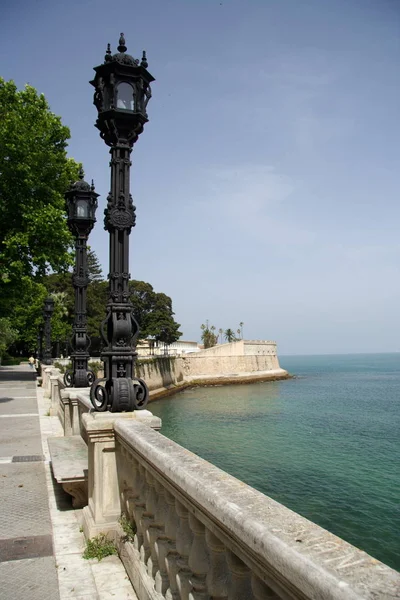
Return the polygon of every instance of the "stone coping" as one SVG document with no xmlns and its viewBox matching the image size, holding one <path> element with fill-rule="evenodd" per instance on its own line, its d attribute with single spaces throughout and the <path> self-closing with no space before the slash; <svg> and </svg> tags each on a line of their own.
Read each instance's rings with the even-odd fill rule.
<svg viewBox="0 0 400 600">
<path fill-rule="evenodd" d="M 128 412 L 120 412 L 113 413 L 109 411 L 99 412 L 93 411 L 93 412 L 82 414 L 82 421 L 86 432 L 91 433 L 112 430 L 116 421 L 118 420 L 123 421 L 138 422 L 146 426 L 146 428 L 151 428 L 157 430 L 161 429 L 161 419 L 158 417 L 153 415 L 149 410 L 144 409 Z"/>
<path fill-rule="evenodd" d="M 302 597 L 329 600 L 391 599 L 399 597 L 400 583 L 400 574 L 367 554 L 247 485 L 160 434 L 137 422 L 119 419 L 114 424 L 116 435 L 145 466 L 150 467 L 156 476 L 184 499 L 188 509 L 194 511 L 200 520 L 209 521 L 242 552 L 242 560 L 261 566 L 262 571 Z"/>
</svg>

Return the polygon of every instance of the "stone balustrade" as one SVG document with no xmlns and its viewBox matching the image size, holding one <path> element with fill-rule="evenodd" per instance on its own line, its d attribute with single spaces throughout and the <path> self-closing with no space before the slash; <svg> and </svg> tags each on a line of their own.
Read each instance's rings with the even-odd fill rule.
<svg viewBox="0 0 400 600">
<path fill-rule="evenodd" d="M 96 413 L 92 411 L 88 389 L 64 389 L 49 382 L 56 374 L 48 372 L 44 376 L 51 393 L 59 398 L 59 414 L 66 436 L 81 435 L 88 447 L 88 504 L 82 511 L 83 529 L 87 539 L 103 531 L 115 539 L 121 557 L 139 600 L 287 600 L 292 599 L 315 600 L 380 600 L 400 598 L 400 574 L 368 555 L 221 470 L 158 433 L 162 422 L 146 410 L 132 413 Z"/>
<path fill-rule="evenodd" d="M 231 476 L 141 423 L 118 419 L 114 423 L 117 478 L 122 512 L 136 533 L 129 542 L 120 524 L 116 529 L 120 554 L 138 596 L 139 600 L 207 600 L 294 599 L 349 600 L 395 598 L 400 589 L 400 574 L 342 540 Z"/>
</svg>

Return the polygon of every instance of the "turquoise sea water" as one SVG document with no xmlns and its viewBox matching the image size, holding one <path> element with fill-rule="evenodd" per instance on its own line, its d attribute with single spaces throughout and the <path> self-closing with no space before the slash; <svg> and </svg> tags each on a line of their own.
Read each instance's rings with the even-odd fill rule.
<svg viewBox="0 0 400 600">
<path fill-rule="evenodd" d="M 400 570 L 400 358 L 400 354 L 308 356 L 281 357 L 279 364 L 297 377 L 286 381 L 231 386 L 196 388 L 150 404 L 150 410 L 163 419 L 163 434 L 290 508 L 336 534 L 396 569 Z"/>
</svg>

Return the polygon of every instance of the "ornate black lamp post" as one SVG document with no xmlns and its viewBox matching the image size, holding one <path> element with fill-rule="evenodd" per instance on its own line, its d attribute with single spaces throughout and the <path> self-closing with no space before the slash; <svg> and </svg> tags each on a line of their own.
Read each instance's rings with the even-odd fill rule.
<svg viewBox="0 0 400 600">
<path fill-rule="evenodd" d="M 38 329 L 37 340 L 37 359 L 41 362 L 43 358 L 43 333 L 44 329 L 43 325 L 39 325 Z"/>
<path fill-rule="evenodd" d="M 139 332 L 138 325 L 133 315 L 128 286 L 129 282 L 129 235 L 135 223 L 135 210 L 130 192 L 130 157 L 133 146 L 148 120 L 146 108 L 151 96 L 150 83 L 155 80 L 147 70 L 148 65 L 144 51 L 141 62 L 126 53 L 125 38 L 121 33 L 117 54 L 112 54 L 108 43 L 104 64 L 94 68 L 96 74 L 94 80 L 90 82 L 95 88 L 94 103 L 98 111 L 96 124 L 102 138 L 111 149 L 111 187 L 105 212 L 105 229 L 110 232 L 109 300 L 107 304 L 106 317 L 102 324 L 101 335 L 106 346 L 101 355 L 105 368 L 105 378 L 94 383 L 91 390 L 91 400 L 96 410 L 127 411 L 145 408 L 148 398 L 147 386 L 143 381 L 134 377 L 134 365 L 137 355 L 135 348 Z"/>
<path fill-rule="evenodd" d="M 54 309 L 54 302 L 51 297 L 47 297 L 44 304 L 43 316 L 44 318 L 44 326 L 45 346 L 42 363 L 46 365 L 52 365 L 52 357 L 51 334 L 51 319 Z"/>
<path fill-rule="evenodd" d="M 73 330 L 71 341 L 72 351 L 71 356 L 72 370 L 65 373 L 64 380 L 66 385 L 70 387 L 86 387 L 92 384 L 95 378 L 94 373 L 88 369 L 88 365 L 90 340 L 87 334 L 86 297 L 88 282 L 87 255 L 87 242 L 89 234 L 96 221 L 95 216 L 98 195 L 94 190 L 94 184 L 90 185 L 83 180 L 84 174 L 81 168 L 79 175 L 79 180 L 71 185 L 70 189 L 65 194 L 68 217 L 68 225 L 75 238 L 75 266 L 73 276 L 73 285 L 75 293 L 75 312 Z"/>
</svg>

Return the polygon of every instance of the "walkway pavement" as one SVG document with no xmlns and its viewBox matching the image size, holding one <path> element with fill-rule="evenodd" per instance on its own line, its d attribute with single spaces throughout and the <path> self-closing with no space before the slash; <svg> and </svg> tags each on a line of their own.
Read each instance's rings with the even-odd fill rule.
<svg viewBox="0 0 400 600">
<path fill-rule="evenodd" d="M 0 521 L 0 598 L 5 600 L 30 599 L 59 600 L 57 576 L 52 540 L 52 527 L 50 517 L 36 393 L 35 372 L 28 367 L 0 367 L 0 496 L 1 500 Z"/>
<path fill-rule="evenodd" d="M 48 435 L 64 435 L 57 417 L 49 417 L 50 400 L 43 398 L 43 392 L 36 384 L 36 373 L 28 366 L 22 365 L 17 367 L 0 367 L 0 600 L 65 600 L 69 599 L 96 600 L 137 600 L 122 564 L 117 556 L 108 557 L 99 563 L 95 560 L 86 561 L 82 557 L 85 544 L 80 528 L 81 511 L 72 509 L 70 498 L 52 479 L 47 442 Z"/>
</svg>

